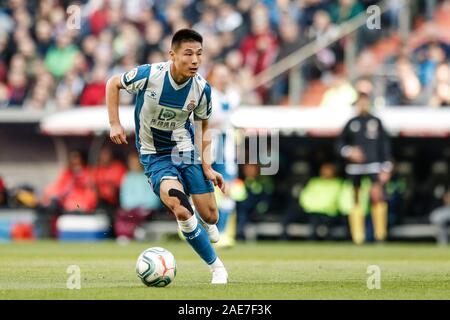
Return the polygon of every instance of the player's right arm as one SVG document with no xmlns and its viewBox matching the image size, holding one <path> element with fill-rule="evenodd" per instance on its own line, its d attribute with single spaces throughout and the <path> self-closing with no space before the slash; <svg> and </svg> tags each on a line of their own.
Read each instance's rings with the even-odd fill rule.
<svg viewBox="0 0 450 320">
<path fill-rule="evenodd" d="M 125 131 L 120 122 L 119 113 L 119 95 L 120 89 L 124 88 L 121 82 L 121 75 L 113 75 L 108 81 L 106 85 L 106 101 L 108 112 L 110 127 L 110 139 L 116 144 L 128 144 L 126 137 Z"/>
<path fill-rule="evenodd" d="M 150 73 L 151 65 L 146 63 L 145 65 L 141 65 L 123 73 L 112 77 L 108 80 L 106 88 L 106 100 L 110 124 L 110 137 L 113 142 L 117 144 L 127 144 L 125 132 L 120 122 L 119 115 L 119 95 L 120 89 L 124 89 L 131 94 L 136 94 L 141 90 L 145 90 Z"/>
</svg>

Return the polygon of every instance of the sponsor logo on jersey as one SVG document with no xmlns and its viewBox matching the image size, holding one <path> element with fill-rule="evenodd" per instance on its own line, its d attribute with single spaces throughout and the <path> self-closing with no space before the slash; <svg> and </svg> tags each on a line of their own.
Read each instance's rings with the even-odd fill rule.
<svg viewBox="0 0 450 320">
<path fill-rule="evenodd" d="M 159 120 L 168 121 L 174 119 L 176 117 L 176 113 L 174 111 L 163 108 L 160 112 L 158 118 Z"/>
<path fill-rule="evenodd" d="M 133 69 L 128 72 L 127 72 L 125 77 L 128 82 L 129 82 L 135 78 L 137 74 L 137 68 L 135 68 Z"/>
<path fill-rule="evenodd" d="M 163 129 L 167 129 L 174 130 L 176 127 L 176 121 L 166 121 L 154 119 L 152 119 L 150 125 L 154 127 L 157 127 Z"/>
</svg>

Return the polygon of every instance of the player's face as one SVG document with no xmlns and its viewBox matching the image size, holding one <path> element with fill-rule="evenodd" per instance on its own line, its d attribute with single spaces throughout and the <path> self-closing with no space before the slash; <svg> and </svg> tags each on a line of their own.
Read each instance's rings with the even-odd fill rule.
<svg viewBox="0 0 450 320">
<path fill-rule="evenodd" d="M 176 72 L 177 76 L 185 78 L 194 77 L 198 71 L 202 61 L 202 53 L 203 51 L 201 43 L 192 41 L 194 42 L 182 42 L 179 47 L 171 50 L 170 53 L 171 59 L 175 67 Z"/>
</svg>

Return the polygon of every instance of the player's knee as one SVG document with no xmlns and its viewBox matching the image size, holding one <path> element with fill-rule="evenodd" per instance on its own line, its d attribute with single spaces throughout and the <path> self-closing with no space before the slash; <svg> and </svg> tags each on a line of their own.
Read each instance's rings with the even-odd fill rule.
<svg viewBox="0 0 450 320">
<path fill-rule="evenodd" d="M 174 205 L 172 212 L 173 212 L 176 217 L 177 220 L 181 220 L 184 221 L 190 218 L 193 215 L 189 212 L 188 208 L 187 210 L 184 206 L 177 204 L 179 205 Z"/>
<path fill-rule="evenodd" d="M 172 188 L 168 192 L 168 205 L 170 210 L 174 213 L 178 220 L 186 220 L 190 218 L 194 213 L 187 196 L 185 193 L 177 189 Z"/>
<path fill-rule="evenodd" d="M 207 210 L 207 214 L 205 216 L 204 220 L 209 224 L 215 224 L 218 222 L 219 216 L 218 210 L 217 207 L 213 206 L 209 206 Z"/>
</svg>

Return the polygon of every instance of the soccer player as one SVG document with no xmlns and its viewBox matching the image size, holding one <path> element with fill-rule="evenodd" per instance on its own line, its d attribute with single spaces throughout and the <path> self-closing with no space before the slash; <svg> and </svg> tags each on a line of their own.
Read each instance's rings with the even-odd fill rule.
<svg viewBox="0 0 450 320">
<path fill-rule="evenodd" d="M 230 120 L 230 115 L 231 111 L 239 106 L 240 102 L 240 93 L 231 86 L 232 82 L 231 74 L 229 69 L 224 63 L 217 63 L 212 68 L 207 78 L 212 87 L 211 93 L 214 112 L 210 119 L 210 127 L 220 131 L 215 134 L 212 142 L 214 161 L 212 167 L 222 175 L 228 186 L 227 191 L 219 203 L 219 221 L 217 224 L 222 239 L 216 245 L 228 247 L 234 245 L 234 240 L 225 233 L 225 230 L 230 216 L 235 209 L 236 205 L 230 194 L 233 184 L 237 178 L 238 170 L 236 159 L 236 150 L 234 132 Z"/>
<path fill-rule="evenodd" d="M 363 243 L 365 239 L 365 233 L 364 220 L 365 215 L 359 202 L 359 192 L 362 178 L 367 177 L 371 179 L 372 185 L 370 192 L 372 221 L 373 222 L 375 239 L 378 241 L 384 241 L 387 235 L 387 205 L 384 199 L 384 193 L 383 188 L 390 178 L 390 174 L 392 169 L 390 143 L 388 136 L 383 127 L 381 120 L 370 113 L 370 99 L 368 95 L 360 92 L 355 103 L 357 109 L 358 115 L 350 119 L 346 124 L 338 140 L 338 150 L 340 154 L 346 161 L 345 172 L 349 179 L 353 181 L 354 189 L 354 207 L 349 216 L 350 229 L 353 241 L 357 244 Z"/>
<path fill-rule="evenodd" d="M 212 169 L 209 149 L 211 142 L 207 135 L 208 119 L 211 114 L 211 88 L 207 81 L 197 73 L 202 61 L 202 36 L 193 30 L 183 29 L 176 32 L 172 38 L 169 61 L 160 63 L 142 65 L 120 75 L 115 75 L 108 80 L 106 91 L 106 99 L 110 123 L 110 139 L 117 144 L 127 143 L 126 136 L 119 118 L 119 89 L 125 89 L 130 93 L 137 93 L 135 109 L 136 145 L 143 166 L 154 191 L 160 198 L 162 202 L 175 216 L 181 230 L 187 241 L 197 253 L 209 266 L 212 273 L 212 284 L 227 284 L 228 275 L 223 263 L 217 256 L 211 243 L 219 241 L 219 233 L 216 224 L 218 220 L 218 211 L 214 194 L 213 184 L 225 191 L 224 177 Z M 198 219 L 189 201 L 190 196 L 199 215 Z M 190 117 L 191 113 L 194 113 L 195 133 Z"/>
</svg>

